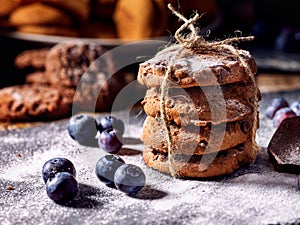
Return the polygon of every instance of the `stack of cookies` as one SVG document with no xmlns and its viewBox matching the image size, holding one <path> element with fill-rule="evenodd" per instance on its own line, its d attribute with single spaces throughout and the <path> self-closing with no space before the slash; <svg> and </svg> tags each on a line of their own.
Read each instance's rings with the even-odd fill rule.
<svg viewBox="0 0 300 225">
<path fill-rule="evenodd" d="M 215 53 L 209 52 L 201 54 L 185 48 L 179 54 L 179 49 L 173 46 L 140 65 L 138 76 L 139 83 L 149 88 L 142 103 L 147 116 L 145 121 L 141 138 L 145 145 L 143 156 L 145 163 L 151 167 L 165 173 L 171 173 L 172 168 L 180 177 L 194 177 L 199 178 L 212 177 L 231 173 L 243 165 L 248 165 L 255 160 L 257 152 L 255 140 L 255 133 L 258 127 L 257 116 L 257 102 L 261 98 L 251 77 L 256 73 L 256 64 L 249 52 L 242 50 L 237 50 L 253 74 L 248 74 L 238 58 L 230 53 Z M 165 115 L 170 132 L 172 143 L 172 167 L 170 167 L 169 148 L 165 123 L 161 118 L 161 84 L 167 70 L 170 71 L 168 83 L 168 90 L 165 100 Z M 170 60 L 174 63 L 169 65 Z"/>
</svg>

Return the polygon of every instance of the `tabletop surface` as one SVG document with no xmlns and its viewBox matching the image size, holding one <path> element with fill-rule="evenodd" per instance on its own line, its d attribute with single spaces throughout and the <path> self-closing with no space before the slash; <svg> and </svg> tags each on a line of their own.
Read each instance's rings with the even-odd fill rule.
<svg viewBox="0 0 300 225">
<path fill-rule="evenodd" d="M 258 82 L 262 88 L 263 97 L 260 103 L 260 128 L 257 134 L 257 141 L 260 147 L 258 156 L 254 164 L 247 168 L 242 168 L 230 175 L 210 180 L 192 180 L 176 179 L 158 172 L 147 167 L 143 162 L 141 154 L 143 146 L 139 139 L 142 127 L 142 120 L 137 117 L 130 122 L 126 121 L 125 136 L 125 144 L 120 154 L 126 162 L 140 166 L 145 172 L 147 179 L 147 185 L 135 196 L 129 196 L 117 190 L 106 186 L 98 181 L 95 175 L 95 163 L 105 153 L 98 148 L 85 147 L 78 144 L 69 137 L 66 128 L 68 120 L 57 121 L 24 128 L 17 128 L 10 126 L 0 132 L 0 221 L 4 224 L 285 224 L 300 223 L 300 193 L 297 187 L 297 175 L 277 172 L 270 163 L 267 151 L 268 144 L 275 130 L 271 121 L 264 116 L 263 112 L 267 101 L 271 98 L 279 96 L 283 97 L 290 101 L 299 99 L 300 90 L 292 85 L 288 89 L 287 85 L 277 86 L 277 90 L 269 90 L 267 86 L 273 87 L 275 79 L 268 78 L 269 74 L 258 77 Z M 73 202 L 65 206 L 54 204 L 47 196 L 41 176 L 41 168 L 44 162 L 53 157 L 59 156 L 67 157 L 73 162 L 77 170 L 77 178 L 80 184 L 80 189 L 79 193 Z M 125 118 L 129 112 L 125 110 L 116 112 L 117 117 Z M 286 78 L 283 74 L 280 79 L 282 83 Z M 7 190 L 6 186 L 12 186 L 14 190 Z M 295 75 L 294 79 L 299 81 L 299 77 Z M 102 116 L 108 114 L 96 114 Z"/>
</svg>

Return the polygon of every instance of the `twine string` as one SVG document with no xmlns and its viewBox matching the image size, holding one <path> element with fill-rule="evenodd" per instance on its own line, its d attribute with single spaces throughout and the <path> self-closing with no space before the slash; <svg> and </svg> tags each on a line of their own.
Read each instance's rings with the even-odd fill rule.
<svg viewBox="0 0 300 225">
<path fill-rule="evenodd" d="M 164 126 L 168 148 L 168 160 L 169 170 L 171 174 L 174 178 L 178 176 L 177 172 L 174 168 L 173 166 L 174 164 L 174 160 L 173 155 L 174 149 L 171 131 L 169 120 L 168 121 L 166 110 L 166 105 L 165 105 L 168 92 L 168 82 L 169 76 L 171 72 L 172 67 L 171 66 L 174 62 L 176 57 L 172 57 L 172 58 L 169 65 L 166 70 L 165 75 L 162 81 L 161 87 L 160 104 L 160 112 L 161 120 Z"/>
<path fill-rule="evenodd" d="M 163 50 L 157 54 L 162 54 L 171 50 L 176 50 L 177 52 L 173 55 L 169 61 L 169 63 L 161 84 L 160 109 L 160 114 L 163 125 L 166 133 L 166 137 L 168 146 L 168 155 L 169 171 L 173 177 L 179 177 L 178 171 L 174 167 L 174 157 L 173 159 L 174 147 L 170 127 L 170 123 L 167 116 L 165 103 L 168 93 L 168 81 L 170 78 L 172 71 L 172 67 L 176 60 L 180 55 L 184 49 L 189 49 L 197 53 L 203 53 L 212 52 L 220 54 L 230 54 L 236 57 L 244 69 L 247 74 L 249 75 L 254 86 L 254 97 L 253 108 L 254 112 L 252 136 L 251 135 L 253 148 L 257 151 L 258 147 L 255 142 L 256 130 L 258 123 L 257 114 L 258 116 L 257 106 L 258 108 L 258 88 L 256 83 L 254 74 L 252 72 L 250 67 L 247 63 L 242 57 L 236 48 L 232 44 L 236 42 L 246 41 L 250 41 L 254 39 L 254 36 L 228 38 L 221 41 L 217 41 L 209 42 L 204 39 L 203 36 L 198 35 L 199 30 L 193 25 L 202 17 L 197 13 L 190 19 L 185 18 L 182 14 L 175 10 L 171 4 L 168 4 L 168 7 L 174 15 L 184 22 L 177 30 L 175 33 L 175 37 L 178 43 Z M 190 34 L 184 36 L 180 33 L 186 29 L 190 29 Z"/>
</svg>

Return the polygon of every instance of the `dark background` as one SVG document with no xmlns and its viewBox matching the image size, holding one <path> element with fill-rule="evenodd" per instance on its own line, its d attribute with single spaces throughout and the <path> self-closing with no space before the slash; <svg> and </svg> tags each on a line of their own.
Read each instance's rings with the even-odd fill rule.
<svg viewBox="0 0 300 225">
<path fill-rule="evenodd" d="M 300 15 L 299 17 L 300 2 L 291 0 L 280 1 L 276 0 L 217 0 L 223 19 L 222 24 L 218 31 L 219 35 L 223 33 L 226 34 L 238 29 L 244 33 L 253 35 L 257 38 L 254 43 L 256 47 L 267 48 L 289 52 L 300 52 Z"/>
</svg>

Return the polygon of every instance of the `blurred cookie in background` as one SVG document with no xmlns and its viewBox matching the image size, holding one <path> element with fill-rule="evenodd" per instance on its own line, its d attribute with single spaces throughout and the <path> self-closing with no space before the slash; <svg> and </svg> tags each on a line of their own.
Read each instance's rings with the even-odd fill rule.
<svg viewBox="0 0 300 225">
<path fill-rule="evenodd" d="M 44 120 L 48 120 L 61 118 L 71 114 L 72 104 L 74 94 L 74 90 L 69 89 L 64 91 L 62 94 L 57 88 L 41 85 L 32 85 L 26 84 L 22 85 L 7 87 L 0 90 L 0 121 L 21 121 Z"/>
<path fill-rule="evenodd" d="M 17 9 L 12 12 L 9 18 L 9 22 L 13 25 L 15 26 L 26 25 L 52 25 L 71 26 L 72 24 L 72 19 L 67 14 L 60 10 L 51 6 L 46 5 L 41 3 L 32 3 L 34 4 L 30 4 L 18 7 Z"/>
<path fill-rule="evenodd" d="M 126 40 L 134 40 L 163 36 L 167 35 L 168 24 L 170 15 L 167 6 L 167 2 L 160 0 L 145 0 L 141 1 L 137 0 L 118 0 L 115 5 L 115 9 L 112 17 L 116 27 L 117 31 L 118 38 Z"/>
<path fill-rule="evenodd" d="M 9 15 L 19 4 L 17 1 L 9 0 L 0 0 L 0 17 L 5 17 Z"/>
<path fill-rule="evenodd" d="M 204 14 L 198 25 L 205 28 L 215 22 L 219 12 L 218 6 L 214 0 L 192 1 L 194 0 L 100 0 L 34 0 L 16 0 L 16 5 L 11 5 L 9 9 L 3 10 L 8 18 L 7 20 L 3 19 L 0 22 L 0 26 L 3 28 L 27 33 L 92 38 L 106 38 L 128 40 L 136 40 L 154 38 L 159 38 L 163 36 L 169 36 L 175 33 L 176 29 L 180 26 L 178 19 L 171 13 L 167 6 L 170 3 L 182 14 L 190 16 L 196 11 L 200 14 Z"/>
</svg>

